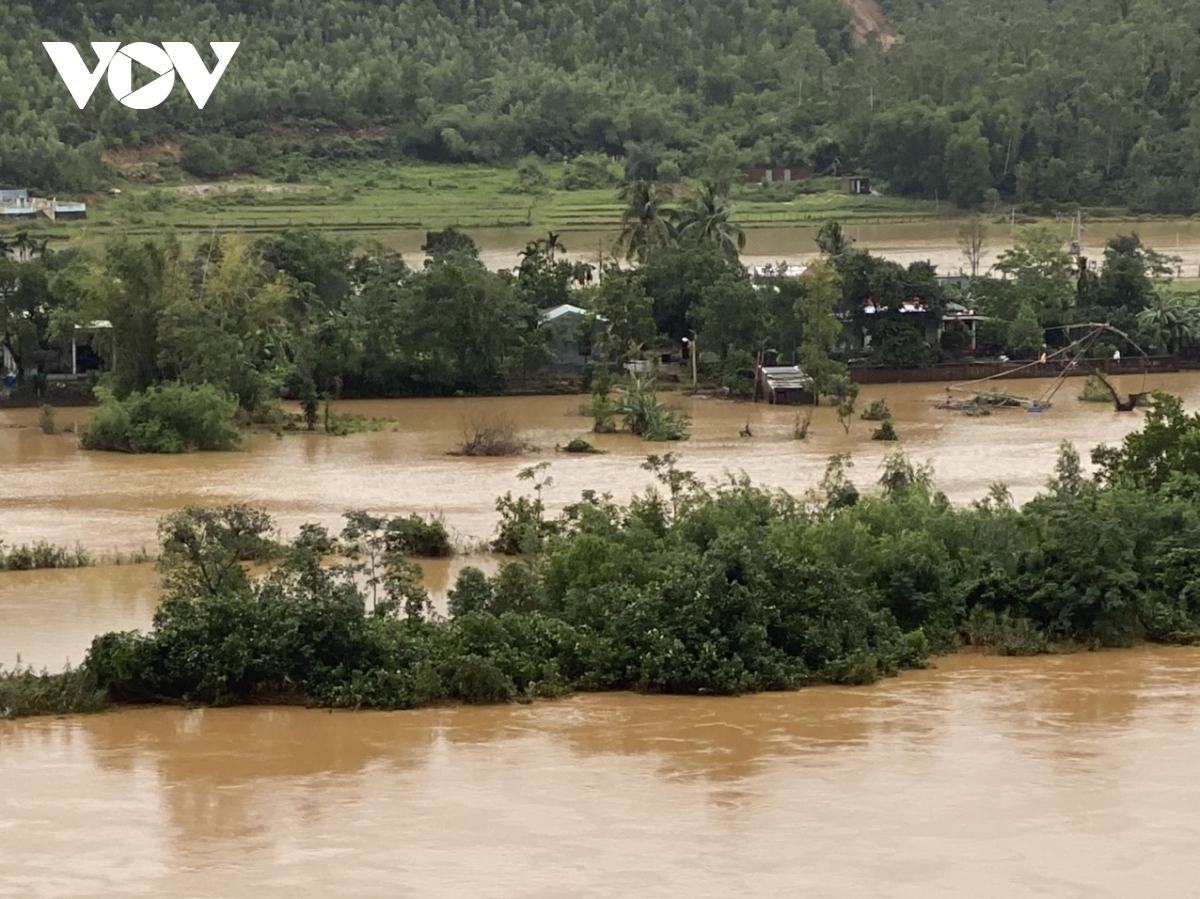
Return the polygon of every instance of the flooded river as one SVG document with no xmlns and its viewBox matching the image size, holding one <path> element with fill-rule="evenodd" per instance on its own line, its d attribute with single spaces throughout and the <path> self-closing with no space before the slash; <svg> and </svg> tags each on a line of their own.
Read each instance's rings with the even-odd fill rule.
<svg viewBox="0 0 1200 899">
<path fill-rule="evenodd" d="M 931 261 L 942 274 L 953 274 L 970 266 L 959 244 L 960 219 L 932 219 L 905 223 L 874 223 L 847 221 L 843 227 L 859 248 L 906 265 L 918 261 Z M 1106 242 L 1114 236 L 1137 232 L 1144 244 L 1170 256 L 1180 257 L 1179 274 L 1191 278 L 1200 277 L 1200 221 L 1116 222 L 1087 222 L 1081 249 L 1086 257 L 1100 261 Z M 809 226 L 753 226 L 746 229 L 747 245 L 741 259 L 747 266 L 761 266 L 786 261 L 792 264 L 805 263 L 819 254 L 815 239 L 820 223 Z M 468 229 L 479 246 L 481 259 L 492 269 L 516 268 L 526 242 L 545 236 L 540 230 L 513 228 Z M 571 230 L 560 235 L 570 258 L 595 264 L 609 258 L 616 230 Z M 1013 227 L 1006 223 L 989 223 L 981 260 L 984 270 L 994 264 L 1000 254 L 1012 246 Z M 394 231 L 385 236 L 386 242 L 412 262 L 421 259 L 425 231 Z M 1073 227 L 1068 220 L 1056 223 L 1066 245 Z M 373 240 L 381 235 L 366 235 Z"/>
<path fill-rule="evenodd" d="M 604 695 L 527 706 L 352 714 L 289 709 L 139 710 L 85 718 L 0 722 L 0 897 L 663 897 L 796 896 L 833 897 L 1191 897 L 1200 845 L 1200 649 L 1149 649 L 1022 660 L 960 655 L 869 689 L 827 688 L 735 699 Z M 856 419 L 846 434 L 829 408 L 816 409 L 809 441 L 791 439 L 797 409 L 680 398 L 694 419 L 693 440 L 667 447 L 616 435 L 594 438 L 607 455 L 568 458 L 553 447 L 588 432 L 579 397 L 341 403 L 339 410 L 394 417 L 395 429 L 340 438 L 316 435 L 254 436 L 246 453 L 155 457 L 81 452 L 72 434 L 47 436 L 35 427 L 36 410 L 0 413 L 0 537 L 10 544 L 42 539 L 102 551 L 154 548 L 156 518 L 186 503 L 249 502 L 269 509 L 289 533 L 308 520 L 336 526 L 345 508 L 442 514 L 464 544 L 490 537 L 497 494 L 525 489 L 516 472 L 540 459 L 553 462 L 547 500 L 557 509 L 589 487 L 626 499 L 649 484 L 643 456 L 671 449 L 706 479 L 744 471 L 756 482 L 800 493 L 815 486 L 831 453 L 853 452 L 858 483 L 873 484 L 886 446 L 868 440 L 873 425 Z M 864 387 L 859 404 L 886 397 L 907 452 L 934 465 L 939 485 L 958 503 L 978 498 L 997 480 L 1025 501 L 1046 481 L 1063 438 L 1085 451 L 1140 427 L 1143 415 L 1075 401 L 1078 380 L 1068 383 L 1043 415 L 1011 410 L 978 420 L 932 409 L 943 384 Z M 0 574 L 0 661 L 50 666 L 78 660 L 96 632 L 147 627 L 158 597 L 154 569 L 144 565 Z M 543 449 L 522 459 L 477 460 L 448 457 L 468 422 L 508 418 Z M 1200 375 L 1159 375 L 1144 385 L 1180 394 L 1189 408 L 1200 406 Z M 426 578 L 439 603 L 467 556 L 426 566 Z M 1051 381 L 1008 383 L 1013 392 L 1038 397 Z M 1125 376 L 1121 390 L 1142 390 L 1141 376 Z M 61 410 L 61 425 L 87 413 Z"/>
<path fill-rule="evenodd" d="M 578 414 L 583 397 L 558 397 L 342 402 L 337 409 L 396 419 L 390 430 L 338 438 L 321 435 L 252 436 L 247 452 L 159 456 L 81 452 L 74 434 L 45 435 L 35 426 L 37 410 L 0 411 L 0 430 L 0 465 L 5 473 L 0 498 L 0 538 L 10 545 L 43 540 L 103 553 L 156 549 L 156 520 L 183 505 L 246 502 L 268 509 L 288 535 L 308 521 L 339 529 L 343 511 L 359 508 L 381 513 L 440 513 L 461 545 L 476 546 L 493 536 L 496 496 L 529 489 L 516 474 L 537 461 L 550 461 L 553 484 L 544 494 L 552 510 L 577 500 L 584 489 L 611 491 L 620 502 L 653 483 L 641 466 L 647 454 L 674 451 L 684 467 L 712 480 L 743 472 L 755 482 L 801 495 L 816 486 L 832 453 L 852 453 L 852 475 L 863 488 L 878 480 L 880 463 L 892 446 L 869 440 L 874 424 L 855 419 L 847 435 L 829 407 L 816 408 L 808 441 L 792 439 L 798 409 L 678 397 L 694 421 L 692 439 L 682 444 L 651 444 L 626 435 L 589 435 L 590 420 Z M 945 394 L 944 384 L 864 386 L 858 405 L 883 397 L 893 411 L 902 446 L 916 461 L 933 463 L 938 484 L 954 502 L 983 498 L 992 482 L 1005 482 L 1020 503 L 1034 496 L 1052 472 L 1060 440 L 1072 440 L 1084 455 L 1098 443 L 1115 443 L 1142 424 L 1142 413 L 1115 413 L 1111 406 L 1076 401 L 1082 382 L 1073 378 L 1060 390 L 1051 409 L 1041 415 L 1014 409 L 975 419 L 932 408 Z M 147 627 L 157 600 L 157 579 L 151 566 L 109 566 L 79 570 L 0 574 L 0 663 L 12 665 L 19 653 L 27 663 L 56 667 L 79 660 L 96 632 Z M 509 420 L 542 449 L 520 459 L 467 459 L 448 456 L 470 423 Z M 426 565 L 427 583 L 439 607 L 463 564 L 496 564 L 493 560 L 468 556 Z M 1168 390 L 1182 396 L 1190 409 L 1200 406 L 1200 374 L 1150 375 L 1143 386 Z M 569 456 L 553 450 L 576 436 L 586 436 L 608 452 L 598 456 Z M 1005 382 L 1011 392 L 1036 397 L 1051 387 L 1051 380 Z M 1118 378 L 1124 392 L 1143 390 L 1141 375 Z M 59 410 L 60 424 L 84 420 L 87 410 Z M 738 436 L 748 421 L 754 437 Z"/>
<path fill-rule="evenodd" d="M 526 706 L 357 714 L 286 709 L 146 710 L 75 719 L 0 723 L 0 895 L 18 897 L 496 897 L 681 897 L 853 897 L 1010 899 L 1014 897 L 1191 899 L 1200 847 L 1200 650 L 1120 651 L 1016 661 L 963 655 L 871 688 L 829 688 L 733 699 L 600 695 Z"/>
</svg>

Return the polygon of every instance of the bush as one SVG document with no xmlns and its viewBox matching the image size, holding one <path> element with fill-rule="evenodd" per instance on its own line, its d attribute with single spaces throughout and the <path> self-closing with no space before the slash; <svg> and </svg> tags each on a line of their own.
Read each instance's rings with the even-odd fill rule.
<svg viewBox="0 0 1200 899">
<path fill-rule="evenodd" d="M 882 421 L 881 425 L 872 434 L 872 440 L 890 442 L 899 440 L 899 437 L 894 427 L 892 420 L 888 417 Z"/>
<path fill-rule="evenodd" d="M 0 570 L 10 571 L 73 568 L 85 567 L 93 563 L 91 558 L 80 546 L 72 550 L 39 541 L 31 545 L 22 545 L 5 550 L 0 540 Z"/>
<path fill-rule="evenodd" d="M 101 406 L 92 413 L 89 427 L 82 440 L 83 449 L 135 453 L 179 453 L 197 451 L 232 451 L 241 447 L 242 437 L 235 420 L 238 402 L 212 385 L 192 385 L 172 383 L 149 389 L 143 393 L 134 393 L 119 401 L 111 391 L 97 387 L 96 394 Z"/>
<path fill-rule="evenodd" d="M 450 454 L 461 456 L 508 457 L 519 456 L 537 448 L 521 436 L 513 422 L 506 419 L 496 419 L 467 425 L 464 430 L 464 439 L 458 450 Z"/>
<path fill-rule="evenodd" d="M 213 179 L 225 177 L 233 171 L 229 161 L 221 150 L 208 138 L 192 138 L 184 141 L 181 150 L 179 165 L 185 171 L 200 178 Z"/>
<path fill-rule="evenodd" d="M 891 414 L 885 399 L 879 399 L 872 402 L 866 411 L 862 413 L 861 418 L 866 421 L 879 422 L 891 419 Z"/>
<path fill-rule="evenodd" d="M 426 558 L 439 558 L 453 555 L 453 548 L 444 522 L 436 519 L 428 520 L 414 513 L 407 518 L 395 518 L 387 524 L 387 532 L 390 549 L 411 556 Z"/>
<path fill-rule="evenodd" d="M 108 694 L 91 672 L 85 668 L 67 670 L 60 674 L 52 675 L 45 671 L 39 673 L 28 667 L 7 671 L 0 667 L 0 720 L 31 716 L 73 714 L 102 711 L 110 705 Z"/>
<path fill-rule="evenodd" d="M 47 404 L 40 406 L 39 419 L 39 425 L 44 434 L 49 435 L 53 435 L 57 433 L 57 428 L 55 420 L 55 409 Z"/>
<path fill-rule="evenodd" d="M 1082 390 L 1078 397 L 1079 401 L 1108 404 L 1113 402 L 1113 392 L 1100 376 L 1093 374 L 1086 379 Z"/>
</svg>

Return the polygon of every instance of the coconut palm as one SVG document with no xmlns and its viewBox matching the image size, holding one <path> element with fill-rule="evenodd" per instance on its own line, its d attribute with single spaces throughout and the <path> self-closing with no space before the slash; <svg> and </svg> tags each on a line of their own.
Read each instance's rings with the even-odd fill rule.
<svg viewBox="0 0 1200 899">
<path fill-rule="evenodd" d="M 678 234 L 681 239 L 712 246 L 724 256 L 735 261 L 745 246 L 746 236 L 743 229 L 730 221 L 732 210 L 728 200 L 728 185 L 707 180 L 703 186 L 674 217 Z"/>
<path fill-rule="evenodd" d="M 643 262 L 650 253 L 671 243 L 675 235 L 665 203 L 667 194 L 663 189 L 646 181 L 636 181 L 624 185 L 618 197 L 628 205 L 622 215 L 621 233 L 616 243 L 615 252 L 629 261 Z"/>
</svg>

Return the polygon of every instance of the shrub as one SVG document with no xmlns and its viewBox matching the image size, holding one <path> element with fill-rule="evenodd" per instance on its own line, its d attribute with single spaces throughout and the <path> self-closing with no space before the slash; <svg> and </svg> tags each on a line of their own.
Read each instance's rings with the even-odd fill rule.
<svg viewBox="0 0 1200 899">
<path fill-rule="evenodd" d="M 72 568 L 85 567 L 93 563 L 87 552 L 78 546 L 73 550 L 39 541 L 31 545 L 21 545 L 5 550 L 0 540 L 0 569 L 9 571 Z"/>
<path fill-rule="evenodd" d="M 0 665 L 0 720 L 40 715 L 56 715 L 102 711 L 109 706 L 110 700 L 107 692 L 87 668 L 69 669 L 55 676 L 45 671 L 37 672 L 27 667 L 6 671 Z"/>
<path fill-rule="evenodd" d="M 395 518 L 386 525 L 389 549 L 411 556 L 427 558 L 447 557 L 453 555 L 453 548 L 444 522 L 437 519 L 428 520 L 414 513 L 407 518 Z"/>
<path fill-rule="evenodd" d="M 230 451 L 240 448 L 242 437 L 235 420 L 238 405 L 235 399 L 211 385 L 193 385 L 169 383 L 118 400 L 112 392 L 98 386 L 96 393 L 101 405 L 92 413 L 89 428 L 81 441 L 84 449 L 135 453 L 179 453 L 197 451 Z"/>
<path fill-rule="evenodd" d="M 868 409 L 863 412 L 861 418 L 866 421 L 879 422 L 891 419 L 891 414 L 887 404 L 886 399 L 873 400 Z"/>
<path fill-rule="evenodd" d="M 57 433 L 57 428 L 55 420 L 55 409 L 47 404 L 40 406 L 39 419 L 39 425 L 44 434 L 49 435 L 53 435 Z"/>
<path fill-rule="evenodd" d="M 493 420 L 468 424 L 464 430 L 464 439 L 458 450 L 451 455 L 466 456 L 505 457 L 518 456 L 537 448 L 521 436 L 513 422 L 506 419 Z"/>
<path fill-rule="evenodd" d="M 892 420 L 888 417 L 882 421 L 881 425 L 872 434 L 872 440 L 890 442 L 899 440 L 899 437 L 894 427 Z"/>
</svg>

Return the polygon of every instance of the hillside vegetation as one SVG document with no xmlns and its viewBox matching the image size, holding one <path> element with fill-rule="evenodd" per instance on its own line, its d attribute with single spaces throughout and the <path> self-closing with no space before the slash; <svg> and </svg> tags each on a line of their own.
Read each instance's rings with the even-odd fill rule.
<svg viewBox="0 0 1200 899">
<path fill-rule="evenodd" d="M 0 20 L 0 181 L 52 191 L 89 191 L 108 184 L 115 172 L 102 161 L 106 151 L 179 139 L 183 166 L 198 177 L 217 178 L 240 173 L 299 178 L 306 166 L 360 158 L 491 164 L 516 162 L 531 154 L 546 159 L 620 157 L 632 179 L 697 175 L 712 163 L 713 147 L 729 147 L 728 165 L 809 163 L 819 172 L 868 171 L 894 194 L 939 198 L 972 207 L 1004 200 L 1048 208 L 1057 204 L 1120 205 L 1150 213 L 1195 212 L 1200 146 L 1196 131 L 1200 0 L 994 0 L 888 0 L 881 5 L 887 28 L 859 38 L 867 3 L 852 10 L 836 0 L 691 0 L 685 12 L 660 0 L 548 0 L 534 4 L 499 0 L 332 0 L 218 0 L 200 5 L 174 0 L 43 0 L 4 5 Z M 39 42 L 47 40 L 193 40 L 213 64 L 207 40 L 243 41 L 207 108 L 198 111 L 181 85 L 159 108 L 136 112 L 117 103 L 102 82 L 85 110 L 76 109 Z M 583 165 L 575 183 L 588 188 L 596 167 Z"/>
</svg>

